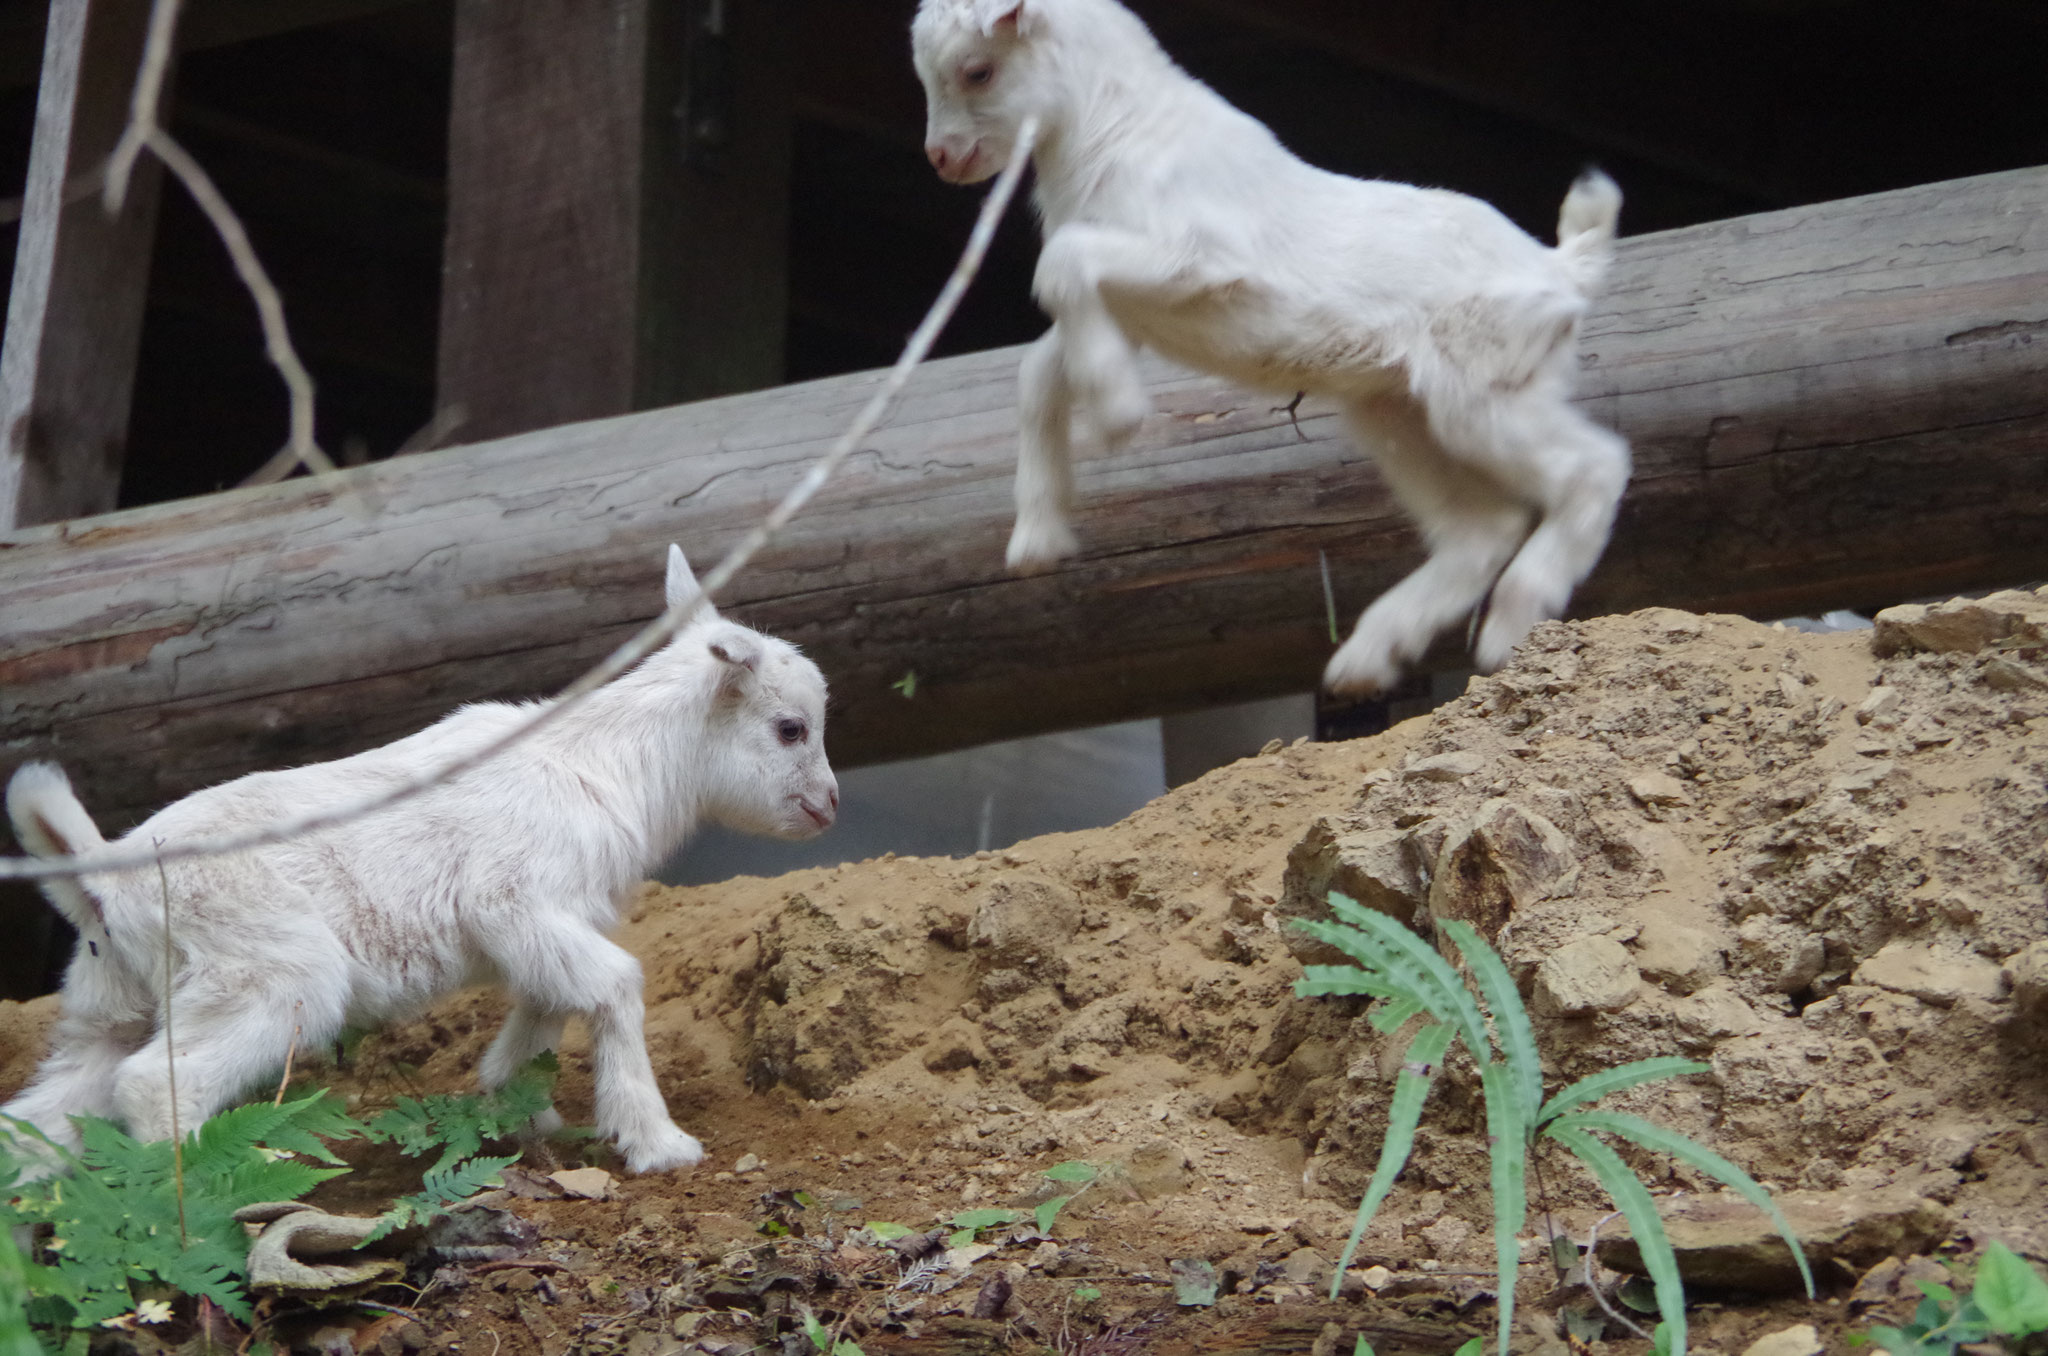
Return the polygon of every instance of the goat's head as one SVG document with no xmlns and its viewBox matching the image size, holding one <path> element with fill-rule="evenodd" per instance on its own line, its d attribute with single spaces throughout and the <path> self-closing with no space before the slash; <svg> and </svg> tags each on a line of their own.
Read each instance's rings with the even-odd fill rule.
<svg viewBox="0 0 2048 1356">
<path fill-rule="evenodd" d="M 1012 155 L 1019 125 L 1028 113 L 1044 113 L 1048 95 L 1048 54 L 1038 40 L 1046 31 L 1045 0 L 922 0 L 912 25 L 913 60 L 927 96 L 926 152 L 937 173 L 950 183 L 965 184 L 982 181 L 1002 171 Z"/>
<path fill-rule="evenodd" d="M 716 688 L 705 727 L 702 766 L 705 813 L 715 821 L 742 832 L 791 839 L 812 837 L 832 825 L 838 809 L 838 786 L 824 750 L 826 685 L 820 670 L 792 645 L 721 618 L 707 606 L 671 646 L 692 662 L 710 659 Z M 697 592 L 696 582 L 679 548 L 669 547 L 666 599 L 672 608 Z"/>
</svg>

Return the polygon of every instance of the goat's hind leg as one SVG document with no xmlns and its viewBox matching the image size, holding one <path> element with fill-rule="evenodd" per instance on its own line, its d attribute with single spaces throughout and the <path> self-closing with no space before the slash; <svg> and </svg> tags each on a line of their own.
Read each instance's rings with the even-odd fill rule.
<svg viewBox="0 0 2048 1356">
<path fill-rule="evenodd" d="M 543 1052 L 559 1048 L 567 1015 L 559 1012 L 543 1012 L 524 1002 L 517 1002 L 479 1067 L 479 1081 L 486 1090 L 495 1091 Z M 534 1117 L 530 1127 L 534 1133 L 545 1136 L 561 1129 L 564 1121 L 551 1104 Z"/>
<path fill-rule="evenodd" d="M 1564 612 L 1573 590 L 1594 569 L 1605 547 L 1631 470 L 1627 442 L 1583 416 L 1559 394 L 1533 390 L 1485 412 L 1484 439 L 1472 448 L 1488 470 L 1535 503 L 1540 521 L 1494 584 L 1486 618 L 1475 644 L 1475 662 L 1485 672 L 1500 668 L 1536 623 Z"/>
<path fill-rule="evenodd" d="M 1028 349 L 1019 368 L 1020 439 L 1015 488 L 1016 519 L 1006 556 L 1008 568 L 1020 573 L 1037 573 L 1078 552 L 1079 547 L 1069 522 L 1074 496 L 1070 430 L 1071 392 L 1066 374 L 1063 329 L 1057 324 Z"/>
<path fill-rule="evenodd" d="M 92 955 L 82 943 L 65 980 L 60 1016 L 51 1033 L 50 1050 L 27 1086 L 0 1110 L 0 1114 L 28 1123 L 59 1145 L 76 1151 L 80 1143 L 70 1115 L 117 1116 L 116 1081 L 121 1063 L 149 1040 L 153 1022 L 146 996 L 121 977 L 111 957 Z M 29 1135 L 0 1124 L 0 1130 L 12 1134 L 18 1150 L 31 1160 L 31 1171 L 37 1176 L 60 1169 L 61 1163 Z"/>
<path fill-rule="evenodd" d="M 1386 690 L 1441 630 L 1475 608 L 1528 531 L 1528 510 L 1485 475 L 1449 459 L 1429 434 L 1421 408 L 1405 397 L 1390 397 L 1356 404 L 1349 412 L 1354 433 L 1376 460 L 1391 489 L 1419 524 L 1431 552 L 1423 564 L 1373 602 L 1325 669 L 1324 684 L 1335 693 L 1365 695 Z"/>
</svg>

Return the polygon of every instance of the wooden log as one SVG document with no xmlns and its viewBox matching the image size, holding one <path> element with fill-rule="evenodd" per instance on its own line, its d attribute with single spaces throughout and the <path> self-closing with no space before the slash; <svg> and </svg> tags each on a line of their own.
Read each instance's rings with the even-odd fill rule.
<svg viewBox="0 0 2048 1356">
<path fill-rule="evenodd" d="M 73 769 L 94 809 L 115 824 L 196 787 L 253 769 L 330 757 L 412 731 L 463 700 L 548 692 L 603 653 L 658 606 L 661 544 L 673 539 L 706 564 L 748 527 L 845 425 L 879 378 L 862 374 L 562 428 L 347 471 L 378 510 L 326 483 L 299 480 L 0 537 L 0 744 L 6 761 L 56 756 Z M 1778 616 L 2048 576 L 2048 392 L 2048 171 L 2030 169 L 1629 239 L 1586 339 L 1585 405 L 1634 440 L 1638 469 L 1610 552 L 1575 603 L 1586 614 L 1657 604 Z M 1150 370 L 1158 411 L 1129 452 L 1080 464 L 1082 559 L 1049 577 L 1012 579 L 1000 564 L 1010 518 L 1015 350 L 934 362 L 839 479 L 730 591 L 732 613 L 805 644 L 834 684 L 829 746 L 842 767 L 993 739 L 1309 689 L 1330 651 L 1318 557 L 1334 573 L 1339 627 L 1418 560 L 1416 538 L 1332 413 L 1310 402 L 1298 436 L 1272 399 L 1161 366 Z M 891 687 L 914 671 L 914 698 Z"/>
<path fill-rule="evenodd" d="M 121 214 L 110 217 L 102 206 L 95 176 L 124 129 L 148 20 L 148 8 L 116 0 L 59 0 L 51 6 L 23 214 L 0 366 L 0 529 L 106 512 L 114 507 L 121 475 L 161 177 L 160 167 L 147 155 L 138 161 Z"/>
<path fill-rule="evenodd" d="M 436 404 L 465 414 L 458 434 L 469 441 L 770 384 L 780 379 L 785 310 L 786 199 L 792 128 L 788 93 L 776 62 L 783 30 L 774 5 L 703 0 L 680 6 L 659 0 L 462 0 L 456 5 L 448 212 Z"/>
</svg>

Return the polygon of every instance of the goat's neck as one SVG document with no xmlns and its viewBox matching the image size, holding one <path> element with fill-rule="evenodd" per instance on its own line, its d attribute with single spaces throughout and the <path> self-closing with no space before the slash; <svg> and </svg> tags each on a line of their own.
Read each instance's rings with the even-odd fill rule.
<svg viewBox="0 0 2048 1356">
<path fill-rule="evenodd" d="M 701 816 L 704 797 L 702 751 L 693 735 L 702 728 L 711 693 L 690 691 L 680 697 L 674 679 L 652 679 L 642 668 L 593 693 L 579 708 L 564 715 L 549 733 L 563 764 L 583 776 L 591 794 L 600 801 L 603 856 L 632 883 L 680 847 Z"/>
<path fill-rule="evenodd" d="M 1037 202 L 1048 232 L 1071 220 L 1113 220 L 1123 215 L 1123 199 L 1142 190 L 1133 180 L 1151 161 L 1150 151 L 1176 149 L 1190 105 L 1209 93 L 1154 46 L 1133 50 L 1118 49 L 1062 52 L 1063 80 L 1068 97 L 1049 119 L 1035 157 Z"/>
</svg>

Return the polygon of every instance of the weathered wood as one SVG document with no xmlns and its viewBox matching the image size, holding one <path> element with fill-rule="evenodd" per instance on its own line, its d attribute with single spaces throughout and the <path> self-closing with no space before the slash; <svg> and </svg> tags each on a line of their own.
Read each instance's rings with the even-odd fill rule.
<svg viewBox="0 0 2048 1356">
<path fill-rule="evenodd" d="M 347 471 L 383 507 L 367 517 L 331 485 L 301 480 L 0 537 L 0 749 L 65 760 L 110 822 L 251 768 L 325 758 L 412 730 L 465 699 L 549 691 L 602 653 L 657 606 L 660 545 L 674 538 L 705 563 L 734 540 L 841 430 L 879 378 L 865 374 L 526 435 Z M 2048 575 L 2048 385 L 2039 376 L 2048 329 L 2048 171 L 2031 169 L 1627 240 L 1586 342 L 1585 404 L 1635 441 L 1638 469 L 1609 555 L 1576 601 L 1589 614 L 1653 604 L 1778 616 Z M 1129 453 L 1080 466 L 1082 560 L 1050 576 L 1015 580 L 1002 571 L 1014 434 L 1014 350 L 933 363 L 843 475 L 733 587 L 731 611 L 808 646 L 834 684 L 830 748 L 842 767 L 1045 730 L 1308 689 L 1330 651 L 1317 558 L 1328 553 L 1342 624 L 1417 560 L 1414 535 L 1332 415 L 1310 403 L 1300 439 L 1270 398 L 1155 367 L 1158 412 Z M 890 688 L 910 670 L 920 678 L 911 700 Z"/>
<path fill-rule="evenodd" d="M 25 526 L 106 512 L 115 506 L 124 454 L 160 183 L 160 167 L 148 156 L 139 162 L 121 214 L 106 214 L 92 178 L 121 135 L 147 26 L 148 8 L 118 0 L 55 0 L 50 11 L 35 129 L 0 366 L 0 527 Z"/>
<path fill-rule="evenodd" d="M 787 95 L 772 57 L 779 35 L 774 5 L 703 0 L 680 6 L 660 0 L 458 0 L 456 19 L 448 217 L 436 403 L 465 411 L 464 438 L 491 437 L 772 383 L 780 376 L 784 302 L 783 262 L 790 135 Z"/>
</svg>

